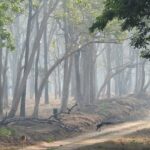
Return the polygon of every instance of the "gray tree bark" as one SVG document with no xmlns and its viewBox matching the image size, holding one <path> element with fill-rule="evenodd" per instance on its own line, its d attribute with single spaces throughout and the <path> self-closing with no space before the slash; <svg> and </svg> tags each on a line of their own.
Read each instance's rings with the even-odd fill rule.
<svg viewBox="0 0 150 150">
<path fill-rule="evenodd" d="M 28 64 L 27 67 L 26 72 L 23 76 L 21 81 L 19 85 L 19 88 L 16 89 L 18 89 L 14 95 L 16 95 L 13 98 L 12 106 L 10 111 L 8 117 L 13 117 L 15 114 L 17 110 L 20 100 L 20 98 L 22 94 L 24 85 L 25 85 L 27 79 L 33 64 L 35 55 L 40 44 L 40 41 L 42 36 L 50 14 L 54 11 L 52 10 L 55 10 L 56 7 L 59 2 L 59 0 L 57 1 L 52 5 L 49 6 L 49 8 L 48 12 L 43 18 L 41 22 L 40 28 L 38 33 L 34 41 L 34 42 L 31 54 L 28 60 Z"/>
<path fill-rule="evenodd" d="M 70 65 L 69 63 L 69 59 L 67 59 L 69 58 L 65 59 L 64 63 L 63 78 L 63 85 L 62 94 L 61 107 L 61 111 L 63 112 L 67 110 L 67 105 L 69 93 L 70 76 L 71 75 L 72 59 L 70 59 Z M 65 47 L 65 52 L 68 52 L 69 50 L 68 45 L 69 47 L 69 30 L 68 21 L 66 16 L 64 16 L 64 31 Z M 64 6 L 64 11 L 67 15 L 68 12 L 67 11 L 67 1 L 64 1 L 63 8 Z"/>
<path fill-rule="evenodd" d="M 0 116 L 4 115 L 3 114 L 3 97 L 2 84 L 3 84 L 2 81 L 2 76 L 3 74 L 2 71 L 3 73 L 2 68 L 2 58 L 3 54 L 2 56 L 3 52 L 2 54 L 2 48 L 0 48 Z"/>
<path fill-rule="evenodd" d="M 26 42 L 26 46 L 25 57 L 24 72 L 24 74 L 26 73 L 28 62 L 29 57 L 30 45 L 30 36 L 31 28 L 31 24 L 32 18 L 31 20 L 32 14 L 32 0 L 27 1 L 29 2 L 29 7 L 28 5 L 29 9 L 29 12 L 27 26 Z M 26 106 L 26 93 L 27 79 L 24 84 L 25 84 L 23 88 L 23 91 L 21 99 L 20 111 L 20 115 L 21 117 L 25 117 L 26 113 L 25 110 L 26 112 L 25 104 Z"/>
<path fill-rule="evenodd" d="M 44 30 L 44 36 L 43 34 L 44 39 L 43 37 L 44 43 L 44 70 L 46 74 L 48 70 L 48 49 L 47 34 L 47 24 Z M 45 86 L 45 104 L 49 104 L 49 94 L 48 81 Z M 47 11 L 47 0 L 45 0 L 44 3 L 44 15 L 46 15 Z"/>
<path fill-rule="evenodd" d="M 75 86 L 76 84 L 76 91 L 75 89 L 76 93 L 76 96 L 75 97 L 78 103 L 81 108 L 83 107 L 83 99 L 81 91 L 81 84 L 80 77 L 81 79 L 80 74 L 80 69 L 79 68 L 80 60 L 79 56 L 80 58 L 80 52 L 79 52 L 74 55 L 75 69 L 75 80 L 76 78 L 75 82 L 76 80 Z"/>
<path fill-rule="evenodd" d="M 106 54 L 106 59 L 107 57 L 106 61 L 107 59 L 106 67 L 108 76 L 110 76 L 111 70 L 111 45 L 109 44 L 107 45 Z M 111 96 L 111 80 L 112 79 L 108 80 L 107 85 L 107 98 L 110 98 Z"/>
</svg>

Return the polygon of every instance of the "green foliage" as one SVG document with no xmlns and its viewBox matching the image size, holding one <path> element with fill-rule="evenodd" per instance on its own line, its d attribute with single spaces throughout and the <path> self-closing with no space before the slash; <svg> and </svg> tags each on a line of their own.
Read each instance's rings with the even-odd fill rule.
<svg viewBox="0 0 150 150">
<path fill-rule="evenodd" d="M 64 11 L 63 9 L 59 9 L 59 12 L 58 10 L 56 14 L 55 12 L 55 16 L 58 20 L 62 20 L 65 16 L 66 17 L 68 22 L 72 25 L 72 30 L 76 31 L 77 36 L 79 33 L 80 37 L 80 43 L 83 43 L 85 40 L 90 39 L 96 36 L 95 34 L 90 34 L 89 36 L 89 32 L 88 27 L 94 22 L 94 18 L 100 14 L 102 13 L 103 7 L 103 2 L 104 0 L 82 0 L 67 0 L 67 5 L 66 3 L 67 11 L 69 13 L 64 13 Z M 122 42 L 122 38 L 123 40 L 125 38 L 127 34 L 125 32 L 121 32 L 120 30 L 119 21 L 116 19 L 110 23 L 109 24 L 102 34 L 98 38 L 97 36 L 97 41 L 100 37 L 101 42 L 103 39 L 104 41 L 109 39 L 110 37 L 110 33 L 112 35 L 111 37 L 112 37 L 118 40 L 118 42 Z"/>
<path fill-rule="evenodd" d="M 108 39 L 110 36 L 110 35 L 114 37 L 112 38 L 114 38 L 118 41 L 116 42 L 120 42 L 120 44 L 123 40 L 124 39 L 127 37 L 127 32 L 123 31 L 125 32 L 121 32 L 121 28 L 120 25 L 121 21 L 119 21 L 116 19 L 112 20 L 114 21 L 109 22 L 105 28 L 104 32 L 106 37 L 106 34 Z"/>
<path fill-rule="evenodd" d="M 24 0 L 1 0 L 0 5 L 0 40 L 1 40 L 0 44 L 0 48 L 4 47 L 8 48 L 12 50 L 14 49 L 14 44 L 13 39 L 8 27 L 11 22 L 12 22 L 14 18 L 16 13 L 21 13 L 22 11 L 21 2 Z"/>
<path fill-rule="evenodd" d="M 87 30 L 90 25 L 94 20 L 92 19 L 94 18 L 99 14 L 101 14 L 103 9 L 103 0 L 100 1 L 96 0 L 91 1 L 89 0 L 76 0 L 76 2 L 69 0 L 70 4 L 67 5 L 71 6 L 67 8 L 69 8 L 69 13 L 70 11 L 72 15 L 71 20 L 72 18 L 71 22 L 73 22 L 73 25 L 77 25 L 78 27 L 78 31 L 88 33 L 88 30 Z M 102 33 L 100 38 L 102 41 L 102 37 L 104 41 L 109 38 L 110 38 L 110 33 L 112 38 L 113 37 L 119 41 L 117 42 L 122 42 L 122 39 L 126 37 L 128 35 L 124 32 L 121 32 L 120 30 L 119 21 L 116 19 L 114 20 L 108 24 L 108 25 L 105 29 L 102 36 Z M 92 33 L 91 36 L 94 36 Z M 82 38 L 79 39 L 82 41 Z M 83 40 L 85 37 L 84 35 Z M 81 25 L 82 23 L 82 27 Z"/>
<path fill-rule="evenodd" d="M 32 5 L 33 9 L 36 9 L 40 7 L 40 3 L 42 3 L 38 0 L 32 0 Z"/>
<path fill-rule="evenodd" d="M 48 143 L 50 143 L 54 141 L 55 140 L 51 137 L 50 136 L 47 140 Z"/>
<path fill-rule="evenodd" d="M 53 38 L 52 43 L 51 45 L 54 50 L 56 47 L 56 39 L 55 41 Z"/>
<path fill-rule="evenodd" d="M 55 13 L 55 17 L 58 19 L 63 19 L 64 16 L 67 17 L 67 18 L 71 25 L 72 22 L 72 26 L 76 28 L 76 30 L 83 32 L 87 32 L 88 34 L 88 29 L 89 25 L 94 21 L 93 17 L 94 19 L 101 11 L 100 6 L 102 9 L 102 2 L 103 0 L 100 1 L 96 0 L 68 0 L 66 6 L 67 4 L 67 9 L 69 13 L 64 13 L 63 9 L 61 9 Z"/>
<path fill-rule="evenodd" d="M 80 4 L 81 2 L 82 4 L 82 0 L 76 0 L 76 3 Z"/>
<path fill-rule="evenodd" d="M 15 133 L 16 132 L 12 129 L 4 127 L 1 127 L 0 130 L 0 136 L 3 137 L 9 137 L 14 135 Z"/>
<path fill-rule="evenodd" d="M 149 22 L 150 16 L 150 1 L 148 0 L 141 0 L 143 1 L 137 0 L 106 0 L 105 3 L 105 7 L 103 11 L 102 15 L 98 16 L 95 23 L 94 22 L 91 28 L 90 26 L 90 31 L 93 33 L 95 29 L 101 30 L 105 30 L 104 29 L 108 23 L 109 22 L 116 18 L 122 21 L 121 23 L 121 27 L 122 31 L 135 29 L 136 31 L 134 35 L 132 36 L 131 41 L 131 45 L 135 46 L 137 48 L 144 48 L 146 49 L 149 44 L 150 40 L 150 26 Z"/>
</svg>

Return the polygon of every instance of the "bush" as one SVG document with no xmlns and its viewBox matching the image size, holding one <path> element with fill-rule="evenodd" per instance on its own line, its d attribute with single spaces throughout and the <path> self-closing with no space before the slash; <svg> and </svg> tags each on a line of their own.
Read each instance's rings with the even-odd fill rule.
<svg viewBox="0 0 150 150">
<path fill-rule="evenodd" d="M 15 130 L 5 127 L 0 127 L 0 136 L 3 137 L 9 137 L 14 135 L 15 134 Z"/>
</svg>

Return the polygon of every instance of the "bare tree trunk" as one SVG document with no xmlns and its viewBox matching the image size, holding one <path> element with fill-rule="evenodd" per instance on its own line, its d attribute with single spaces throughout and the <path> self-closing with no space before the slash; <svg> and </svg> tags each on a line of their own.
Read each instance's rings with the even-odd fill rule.
<svg viewBox="0 0 150 150">
<path fill-rule="evenodd" d="M 94 45 L 92 45 L 87 47 L 86 46 L 87 50 L 82 52 L 81 55 L 82 53 L 81 60 L 81 73 L 82 85 L 81 83 L 82 90 L 83 100 L 84 105 L 90 105 L 94 103 L 96 98 L 95 99 L 96 95 L 96 86 L 95 81 L 96 83 L 95 79 L 96 81 L 96 75 L 95 71 L 96 71 L 95 67 L 96 63 L 95 65 L 95 60 L 96 52 L 94 48 Z"/>
<path fill-rule="evenodd" d="M 54 73 L 54 87 L 55 95 L 55 99 L 57 99 L 58 92 L 57 79 L 57 75 L 55 70 Z"/>
<path fill-rule="evenodd" d="M 120 95 L 125 94 L 126 85 L 125 81 L 124 72 L 123 70 L 122 72 L 114 77 L 115 83 L 115 94 L 118 96 L 122 96 Z M 123 50 L 122 45 L 113 46 L 115 47 L 115 53 L 114 57 L 116 68 L 118 67 L 116 66 L 122 66 L 123 64 Z M 117 72 L 117 69 L 116 70 Z"/>
<path fill-rule="evenodd" d="M 4 108 L 8 108 L 9 107 L 8 94 L 8 80 L 7 73 L 5 77 L 4 91 Z"/>
<path fill-rule="evenodd" d="M 7 69 L 8 55 L 8 50 L 6 50 L 5 58 L 4 62 L 4 66 L 3 63 L 3 56 L 4 56 L 2 51 L 4 50 L 1 48 L 0 49 L 0 115 L 3 115 L 4 101 L 4 90 L 6 82 L 6 75 Z"/>
<path fill-rule="evenodd" d="M 147 88 L 148 89 L 150 85 L 150 78 L 143 88 L 143 92 L 146 92 Z"/>
<path fill-rule="evenodd" d="M 73 57 L 73 64 L 71 76 L 71 96 L 75 98 L 77 101 L 77 97 L 76 94 L 77 96 L 76 85 L 76 77 L 75 64 L 75 57 Z M 79 63 L 79 65 L 80 65 L 80 64 Z M 82 92 L 81 91 L 81 93 L 82 93 Z"/>
<path fill-rule="evenodd" d="M 29 55 L 30 45 L 30 36 L 31 28 L 31 24 L 32 18 L 31 20 L 32 14 L 32 0 L 29 0 L 29 13 L 28 18 L 27 29 L 26 40 L 26 44 L 25 59 L 24 70 L 24 74 L 26 73 L 28 62 Z M 20 111 L 20 115 L 21 117 L 25 117 L 26 113 L 25 111 L 26 109 L 25 107 L 26 103 L 25 105 L 26 97 L 26 91 L 27 81 L 26 79 L 25 84 L 23 88 L 23 91 L 21 100 Z"/>
<path fill-rule="evenodd" d="M 70 82 L 71 68 L 72 61 L 70 58 L 70 67 L 69 64 L 69 59 L 67 59 L 69 58 L 65 59 L 64 64 L 64 70 L 63 83 L 62 96 L 61 107 L 61 111 L 63 112 L 67 109 L 67 105 L 69 93 L 69 86 Z M 68 46 L 69 44 L 69 38 L 68 33 L 69 35 L 68 23 L 67 16 L 64 16 L 64 30 L 65 46 L 65 52 L 68 52 L 69 50 Z M 67 13 L 67 1 L 64 1 L 63 8 L 64 6 L 64 12 Z"/>
<path fill-rule="evenodd" d="M 83 97 L 84 105 L 90 105 L 90 73 L 89 75 L 90 69 L 90 57 L 92 57 L 88 54 L 91 53 L 88 51 L 92 50 L 87 48 L 87 51 L 83 51 L 82 54 L 81 59 L 82 63 L 81 61 L 82 65 L 81 67 L 82 73 L 81 72 L 82 78 L 82 89 Z"/>
<path fill-rule="evenodd" d="M 14 27 L 15 25 L 15 34 L 16 46 L 15 44 L 16 48 L 16 49 L 14 53 L 12 53 L 9 59 L 10 63 L 10 67 L 12 76 L 12 93 L 14 93 L 15 89 L 15 85 L 17 81 L 16 82 L 17 72 L 17 65 L 16 61 L 18 60 L 18 57 L 20 54 L 21 45 L 20 47 L 21 43 L 20 45 L 21 38 L 20 29 L 20 19 L 19 15 L 18 15 L 15 20 Z"/>
<path fill-rule="evenodd" d="M 60 70 L 60 66 L 58 66 L 58 88 L 59 92 L 58 90 L 59 96 L 60 99 L 61 97 L 61 77 Z"/>
<path fill-rule="evenodd" d="M 32 99 L 34 98 L 34 85 L 35 77 L 34 72 L 34 68 L 32 68 L 30 75 L 29 85 L 30 87 L 29 86 L 30 91 L 29 94 L 31 95 L 29 95 L 31 100 Z"/>
<path fill-rule="evenodd" d="M 2 68 L 2 57 L 3 59 L 2 55 L 3 53 L 2 52 L 2 48 L 0 48 L 0 116 L 3 115 L 3 96 L 2 83 L 2 71 L 3 73 Z"/>
<path fill-rule="evenodd" d="M 48 78 L 45 83 L 43 85 L 41 90 L 38 84 L 38 73 L 39 75 L 38 71 L 39 73 L 38 68 L 39 56 L 40 52 L 40 48 L 39 46 L 38 52 L 36 57 L 35 68 L 35 104 L 33 114 L 34 117 L 37 117 L 38 116 L 38 112 L 39 108 L 40 99 L 43 89 L 47 83 L 48 82 Z M 54 31 L 54 29 L 52 26 L 50 34 L 49 38 L 50 36 L 49 43 L 51 43 L 51 42 Z M 39 32 L 38 17 L 37 20 L 37 24 L 36 22 L 37 26 L 37 32 Z M 45 77 L 47 73 L 48 72 L 45 72 Z"/>
<path fill-rule="evenodd" d="M 67 66 L 68 64 L 68 62 L 65 63 L 64 68 L 64 80 L 62 81 L 64 81 L 63 85 L 62 98 L 61 111 L 63 112 L 67 110 L 67 106 L 69 95 L 69 88 L 71 76 L 72 61 L 72 57 L 71 59 L 70 57 L 69 66 Z"/>
<path fill-rule="evenodd" d="M 58 79 L 58 90 L 59 98 L 61 98 L 61 72 L 60 67 L 62 66 L 58 65 L 57 71 Z M 60 56 L 59 48 L 57 46 L 58 52 L 58 59 Z"/>
<path fill-rule="evenodd" d="M 110 76 L 111 70 L 111 45 L 109 44 L 108 43 L 106 51 L 107 65 L 107 72 L 108 76 Z M 112 79 L 108 80 L 107 85 L 107 98 L 110 98 L 111 96 L 111 80 Z"/>
<path fill-rule="evenodd" d="M 39 87 L 38 82 L 39 73 L 38 66 L 39 58 L 40 52 L 40 48 L 39 46 L 37 53 L 35 63 L 35 89 L 34 87 L 35 91 L 35 103 L 36 103 L 38 95 L 38 85 Z"/>
<path fill-rule="evenodd" d="M 139 52 L 137 50 L 136 57 L 136 64 L 137 62 L 136 69 L 136 73 L 135 86 L 134 93 L 137 94 L 138 92 L 139 78 L 139 58 L 138 54 Z"/>
<path fill-rule="evenodd" d="M 139 95 L 143 94 L 144 92 L 145 78 L 145 65 L 146 61 L 143 59 L 144 60 L 140 60 L 141 64 L 139 67 L 139 83 L 138 88 L 139 86 L 137 93 Z"/>
<path fill-rule="evenodd" d="M 76 84 L 75 82 L 76 88 L 76 99 L 80 107 L 82 108 L 83 104 L 83 99 L 81 91 L 81 87 L 80 74 L 79 67 L 80 61 L 79 63 L 80 58 L 79 60 L 80 54 L 80 52 L 76 53 L 78 54 L 75 54 L 74 58 L 75 66 L 75 70 Z"/>
<path fill-rule="evenodd" d="M 38 83 L 39 71 L 38 67 L 40 52 L 40 44 L 39 47 L 37 51 L 35 62 L 35 89 L 34 87 L 35 91 L 35 103 L 36 103 L 38 95 L 38 87 L 39 87 Z M 37 34 L 39 31 L 39 21 L 38 23 L 39 14 L 37 14 L 36 19 L 36 30 Z"/>
<path fill-rule="evenodd" d="M 48 63 L 47 61 L 48 57 L 47 59 L 48 55 L 47 40 L 47 28 L 46 26 L 44 33 L 44 66 L 45 74 L 48 70 Z M 48 81 L 45 86 L 45 104 L 49 104 L 49 97 L 48 90 L 49 92 L 48 87 Z"/>
<path fill-rule="evenodd" d="M 92 50 L 90 51 L 91 53 L 91 64 L 90 79 L 90 103 L 93 104 L 95 103 L 96 99 L 96 86 L 97 88 L 96 81 L 96 50 L 93 44 L 92 46 Z"/>
<path fill-rule="evenodd" d="M 8 85 L 7 76 L 7 71 L 8 57 L 8 50 L 6 50 L 5 58 L 3 70 L 3 80 L 2 87 L 2 91 L 3 95 L 2 93 L 3 103 L 4 107 L 8 107 L 8 94 L 7 83 Z"/>
<path fill-rule="evenodd" d="M 35 84 L 35 104 L 33 114 L 34 117 L 37 117 L 38 115 L 39 108 L 40 98 L 42 93 L 43 87 L 47 84 L 48 81 L 47 80 L 49 79 L 46 80 L 47 81 L 47 83 L 46 81 L 43 85 L 42 83 L 42 88 L 41 88 L 37 85 L 39 84 Z M 52 37 L 54 32 L 53 31 L 55 30 L 53 26 L 50 33 L 50 36 L 49 43 L 51 43 Z M 36 83 L 38 82 L 38 79 L 36 79 L 37 82 Z M 36 69 L 37 71 L 38 73 L 38 69 Z M 35 62 L 38 62 L 38 58 L 37 61 Z M 46 74 L 48 73 L 46 72 L 45 72 Z M 43 80 L 45 81 L 45 78 Z M 39 58 L 39 53 L 38 56 Z M 36 78 L 38 78 L 37 76 Z"/>
<path fill-rule="evenodd" d="M 34 42 L 31 54 L 29 60 L 28 58 L 28 63 L 26 72 L 23 76 L 18 89 L 14 95 L 16 96 L 14 98 L 13 96 L 13 101 L 11 109 L 9 113 L 8 117 L 13 117 L 15 114 L 17 110 L 20 100 L 20 98 L 22 94 L 24 85 L 25 85 L 27 79 L 29 74 L 32 67 L 33 61 L 34 63 L 34 58 L 36 54 L 38 47 L 39 47 L 41 38 L 43 34 L 43 32 L 47 23 L 47 21 L 49 17 L 49 16 L 53 11 L 56 7 L 59 2 L 59 0 L 57 1 L 52 5 L 48 6 L 50 7 L 47 14 L 44 16 L 41 22 L 40 28 L 38 33 L 34 41 Z"/>
<path fill-rule="evenodd" d="M 47 35 L 47 24 L 44 30 L 44 34 L 43 37 L 44 35 L 43 41 L 44 39 L 44 70 L 46 74 L 48 70 L 48 60 L 47 62 L 48 58 L 48 50 Z M 49 104 L 49 97 L 48 90 L 49 92 L 48 88 L 49 90 L 48 85 L 48 81 L 45 86 L 45 104 Z M 47 0 L 45 0 L 44 3 L 44 16 L 47 12 Z"/>
</svg>

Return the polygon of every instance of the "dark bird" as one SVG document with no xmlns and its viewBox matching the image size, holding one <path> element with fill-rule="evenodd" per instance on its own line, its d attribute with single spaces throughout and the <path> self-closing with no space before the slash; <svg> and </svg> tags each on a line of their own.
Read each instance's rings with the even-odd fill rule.
<svg viewBox="0 0 150 150">
<path fill-rule="evenodd" d="M 20 137 L 21 142 L 25 142 L 27 138 L 25 137 L 27 136 L 23 135 Z"/>
<path fill-rule="evenodd" d="M 20 138 L 21 144 L 22 142 L 22 146 L 24 149 L 24 144 L 26 143 L 27 139 L 28 138 L 24 135 L 23 134 Z"/>
<path fill-rule="evenodd" d="M 96 126 L 96 130 L 102 129 L 101 128 L 102 126 L 107 125 L 111 125 L 121 123 L 123 122 L 115 118 L 109 118 L 111 119 L 107 119 L 106 121 L 100 121 Z"/>
<path fill-rule="evenodd" d="M 96 125 L 96 130 L 100 130 L 99 129 L 101 130 L 101 127 L 105 125 L 110 125 L 114 123 L 111 122 L 101 122 Z"/>
</svg>

